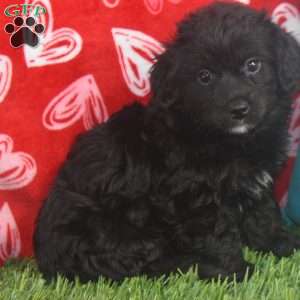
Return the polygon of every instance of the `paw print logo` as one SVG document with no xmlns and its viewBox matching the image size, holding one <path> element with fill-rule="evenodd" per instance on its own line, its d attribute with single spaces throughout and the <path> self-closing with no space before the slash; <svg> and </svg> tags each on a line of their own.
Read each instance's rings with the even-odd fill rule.
<svg viewBox="0 0 300 300">
<path fill-rule="evenodd" d="M 19 16 L 14 19 L 13 23 L 7 23 L 4 29 L 6 33 L 11 34 L 10 41 L 12 47 L 17 48 L 25 44 L 29 45 L 29 46 L 33 47 L 37 46 L 39 42 L 39 38 L 38 35 L 44 32 L 45 28 L 44 25 L 40 24 L 36 24 L 35 18 L 31 17 L 27 17 L 24 23 L 24 19 Z"/>
</svg>

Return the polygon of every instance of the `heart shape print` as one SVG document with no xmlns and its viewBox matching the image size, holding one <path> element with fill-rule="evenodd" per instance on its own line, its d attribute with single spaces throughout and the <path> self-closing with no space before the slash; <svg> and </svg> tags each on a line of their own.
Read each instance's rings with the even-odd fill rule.
<svg viewBox="0 0 300 300">
<path fill-rule="evenodd" d="M 146 7 L 150 13 L 155 15 L 159 14 L 162 10 L 164 5 L 164 0 L 144 0 L 144 3 Z M 182 0 L 169 0 L 169 2 L 175 4 L 179 4 Z"/>
<path fill-rule="evenodd" d="M 114 40 L 124 80 L 131 92 L 137 96 L 146 96 L 150 91 L 150 83 L 149 79 L 150 75 L 150 70 L 155 60 L 156 56 L 162 53 L 164 49 L 158 41 L 151 37 L 141 32 L 133 30 L 120 28 L 113 28 L 112 33 Z"/>
<path fill-rule="evenodd" d="M 0 103 L 3 102 L 6 96 L 11 85 L 12 73 L 12 65 L 11 61 L 9 57 L 4 55 L 0 55 Z"/>
<path fill-rule="evenodd" d="M 29 154 L 22 152 L 13 152 L 13 141 L 8 135 L 4 134 L 0 134 L 0 190 L 13 190 L 22 188 L 30 183 L 35 177 L 37 172 L 37 168 L 35 160 Z"/>
<path fill-rule="evenodd" d="M 250 4 L 251 0 L 236 0 L 234 1 L 238 2 L 248 5 Z"/>
<path fill-rule="evenodd" d="M 144 3 L 146 7 L 150 13 L 156 15 L 160 13 L 162 11 L 164 3 L 164 0 L 144 0 Z M 120 0 L 102 0 L 102 2 L 105 6 L 110 8 L 114 8 L 118 6 L 120 2 Z M 183 0 L 170 0 L 168 1 L 174 4 L 178 4 Z"/>
<path fill-rule="evenodd" d="M 108 117 L 106 106 L 93 76 L 94 75 L 85 75 L 71 84 L 50 101 L 43 114 L 43 125 L 50 130 L 60 130 L 69 127 L 82 118 L 85 129 L 90 129 L 96 125 L 106 121 Z"/>
<path fill-rule="evenodd" d="M 272 14 L 272 20 L 280 26 L 286 31 L 291 33 L 300 44 L 300 14 L 297 8 L 291 4 L 289 3 L 280 3 L 274 10 Z"/>
<path fill-rule="evenodd" d="M 300 145 L 300 95 L 298 95 L 298 96 L 293 103 L 293 111 L 290 123 L 289 130 L 290 142 L 289 153 L 289 157 L 296 157 L 297 153 L 298 146 Z"/>
<path fill-rule="evenodd" d="M 164 0 L 144 0 L 145 5 L 146 7 L 149 11 L 150 12 L 155 15 L 160 13 L 161 12 L 163 8 Z"/>
<path fill-rule="evenodd" d="M 44 33 L 40 37 L 40 42 L 38 46 L 32 47 L 24 45 L 24 55 L 26 64 L 29 68 L 62 63 L 69 61 L 76 57 L 82 49 L 82 38 L 76 31 L 70 28 L 60 28 L 55 30 L 53 29 L 54 19 L 51 4 L 49 0 L 35 0 L 33 1 L 27 1 L 27 4 L 38 5 L 45 7 L 47 11 L 47 14 L 41 14 L 39 17 L 35 18 L 39 24 L 43 24 L 46 29 Z"/>
<path fill-rule="evenodd" d="M 12 212 L 7 202 L 5 202 L 2 206 L 0 210 L 0 260 L 4 261 L 10 258 L 16 257 L 20 254 L 21 248 L 21 240 L 19 230 Z"/>
<path fill-rule="evenodd" d="M 120 0 L 102 0 L 103 4 L 108 7 L 110 8 L 114 8 L 114 7 L 118 6 L 118 5 L 120 2 Z"/>
</svg>

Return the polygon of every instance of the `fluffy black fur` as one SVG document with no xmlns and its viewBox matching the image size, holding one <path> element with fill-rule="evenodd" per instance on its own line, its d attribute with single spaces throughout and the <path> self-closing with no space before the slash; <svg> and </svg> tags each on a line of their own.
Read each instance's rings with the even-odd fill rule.
<svg viewBox="0 0 300 300">
<path fill-rule="evenodd" d="M 136 103 L 113 115 L 109 121 L 80 136 L 73 147 L 60 171 L 54 186 L 40 212 L 34 237 L 34 247 L 39 268 L 46 278 L 54 278 L 58 273 L 72 279 L 77 276 L 83 281 L 95 280 L 102 276 L 116 280 L 143 274 L 153 277 L 198 265 L 199 278 L 231 277 L 235 272 L 238 279 L 242 279 L 248 267 L 250 274 L 253 266 L 243 260 L 242 245 L 264 252 L 270 251 L 279 256 L 289 255 L 300 246 L 300 242 L 283 229 L 278 208 L 273 197 L 273 178 L 284 161 L 288 140 L 287 128 L 292 94 L 299 89 L 300 69 L 300 48 L 292 37 L 270 21 L 266 15 L 239 4 L 216 3 L 190 15 L 179 25 L 177 35 L 157 61 L 151 76 L 153 96 L 148 107 L 144 107 Z M 258 66 L 259 72 L 251 72 Z"/>
</svg>

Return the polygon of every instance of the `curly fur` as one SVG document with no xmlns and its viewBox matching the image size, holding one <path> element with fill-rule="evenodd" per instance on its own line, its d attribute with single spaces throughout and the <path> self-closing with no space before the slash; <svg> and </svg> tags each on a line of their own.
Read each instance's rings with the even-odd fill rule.
<svg viewBox="0 0 300 300">
<path fill-rule="evenodd" d="M 239 4 L 216 3 L 192 14 L 179 24 L 177 34 L 154 66 L 151 76 L 153 96 L 147 108 L 135 103 L 112 116 L 109 121 L 79 136 L 61 169 L 53 187 L 40 212 L 34 237 L 34 247 L 39 268 L 46 278 L 53 278 L 59 273 L 71 279 L 77 276 L 83 281 L 96 280 L 101 276 L 117 280 L 139 275 L 154 277 L 180 270 L 185 271 L 196 264 L 200 278 L 232 277 L 234 272 L 239 280 L 252 271 L 252 265 L 244 261 L 242 251 L 244 244 L 257 251 L 272 252 L 279 256 L 289 255 L 300 246 L 300 242 L 283 229 L 278 208 L 273 198 L 273 179 L 284 161 L 288 140 L 287 128 L 292 94 L 299 90 L 300 68 L 300 49 L 294 39 L 270 21 L 265 14 Z M 251 56 L 259 57 L 263 62 L 262 70 L 255 76 L 246 77 L 240 69 L 245 60 Z M 231 111 L 232 103 L 242 100 L 250 104 L 250 112 L 243 121 L 232 119 Z M 216 77 L 214 83 L 206 86 L 199 84 L 198 72 L 204 68 L 212 70 Z M 245 121 L 245 132 L 235 133 L 231 129 Z"/>
</svg>

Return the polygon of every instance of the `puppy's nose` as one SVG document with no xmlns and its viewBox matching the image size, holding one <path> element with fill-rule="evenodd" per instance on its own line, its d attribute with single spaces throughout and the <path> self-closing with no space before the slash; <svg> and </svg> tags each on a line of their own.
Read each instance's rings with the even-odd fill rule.
<svg viewBox="0 0 300 300">
<path fill-rule="evenodd" d="M 230 110 L 231 116 L 233 120 L 240 120 L 244 119 L 249 112 L 250 108 L 248 102 L 247 102 L 243 100 L 241 101 L 235 102 L 230 105 Z"/>
</svg>

